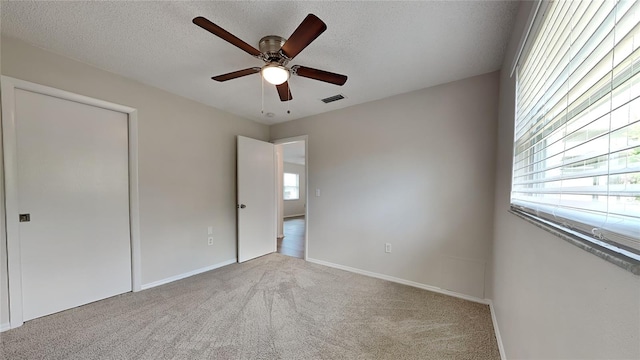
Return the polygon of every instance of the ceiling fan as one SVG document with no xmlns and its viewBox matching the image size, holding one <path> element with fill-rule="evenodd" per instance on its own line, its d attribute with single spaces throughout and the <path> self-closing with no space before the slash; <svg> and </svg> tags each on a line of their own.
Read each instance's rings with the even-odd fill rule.
<svg viewBox="0 0 640 360">
<path fill-rule="evenodd" d="M 288 39 L 273 35 L 263 37 L 259 42 L 259 50 L 248 44 L 222 28 L 201 16 L 194 18 L 193 23 L 266 63 L 261 67 L 253 67 L 212 77 L 216 81 L 222 82 L 260 72 L 264 79 L 276 86 L 281 101 L 290 101 L 292 97 L 288 82 L 290 76 L 295 75 L 342 86 L 347 81 L 347 76 L 312 68 L 296 65 L 287 68 L 287 64 L 322 33 L 327 29 L 326 24 L 315 15 L 309 14 Z"/>
</svg>

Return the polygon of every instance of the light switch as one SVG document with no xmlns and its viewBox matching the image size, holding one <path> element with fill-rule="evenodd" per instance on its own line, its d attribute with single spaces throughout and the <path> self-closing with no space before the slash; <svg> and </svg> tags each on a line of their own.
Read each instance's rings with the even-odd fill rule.
<svg viewBox="0 0 640 360">
<path fill-rule="evenodd" d="M 210 226 L 208 228 L 208 235 L 212 235 L 213 233 L 213 228 L 214 227 Z"/>
<path fill-rule="evenodd" d="M 320 189 L 316 189 L 316 197 L 320 197 L 321 196 L 321 192 Z"/>
</svg>

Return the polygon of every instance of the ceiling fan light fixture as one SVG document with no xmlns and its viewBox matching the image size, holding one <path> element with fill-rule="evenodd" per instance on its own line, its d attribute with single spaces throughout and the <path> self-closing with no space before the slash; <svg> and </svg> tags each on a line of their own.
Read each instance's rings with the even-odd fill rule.
<svg viewBox="0 0 640 360">
<path fill-rule="evenodd" d="M 278 85 L 282 84 L 288 80 L 290 75 L 289 71 L 283 66 L 276 64 L 267 64 L 261 69 L 261 73 L 264 79 L 268 82 L 274 85 Z"/>
</svg>

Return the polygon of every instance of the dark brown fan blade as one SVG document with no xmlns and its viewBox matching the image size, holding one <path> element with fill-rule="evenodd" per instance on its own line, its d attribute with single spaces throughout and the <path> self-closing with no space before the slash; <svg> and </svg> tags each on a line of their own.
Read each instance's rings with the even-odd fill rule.
<svg viewBox="0 0 640 360">
<path fill-rule="evenodd" d="M 254 68 L 249 68 L 229 73 L 212 77 L 212 79 L 221 82 L 253 74 L 260 72 L 260 68 L 256 67 L 252 67 Z"/>
<path fill-rule="evenodd" d="M 291 68 L 295 71 L 295 74 L 299 76 L 317 80 L 326 82 L 341 86 L 347 81 L 347 76 L 339 74 L 329 72 L 317 69 L 301 66 L 297 66 L 297 65 Z"/>
<path fill-rule="evenodd" d="M 288 82 L 285 82 L 279 85 L 276 85 L 277 90 L 281 101 L 287 101 L 292 100 L 292 95 L 289 86 Z"/>
<path fill-rule="evenodd" d="M 259 56 L 261 55 L 260 51 L 235 36 L 222 28 L 203 17 L 197 17 L 193 19 L 193 23 L 241 49 L 253 56 Z"/>
<path fill-rule="evenodd" d="M 282 53 L 290 59 L 292 59 L 297 55 L 312 42 L 323 32 L 327 29 L 326 24 L 316 16 L 312 14 L 308 14 L 308 15 L 288 39 L 282 47 L 281 49 Z"/>
</svg>

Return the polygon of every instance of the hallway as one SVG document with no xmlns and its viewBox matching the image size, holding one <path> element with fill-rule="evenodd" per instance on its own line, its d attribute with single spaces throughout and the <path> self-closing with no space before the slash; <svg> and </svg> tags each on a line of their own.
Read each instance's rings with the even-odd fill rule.
<svg viewBox="0 0 640 360">
<path fill-rule="evenodd" d="M 284 238 L 277 240 L 277 252 L 289 256 L 304 259 L 305 235 L 305 226 L 306 224 L 304 215 L 297 217 L 293 217 L 284 219 L 284 226 L 283 228 Z"/>
</svg>

